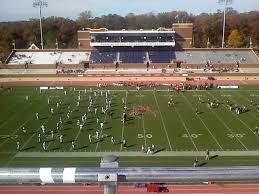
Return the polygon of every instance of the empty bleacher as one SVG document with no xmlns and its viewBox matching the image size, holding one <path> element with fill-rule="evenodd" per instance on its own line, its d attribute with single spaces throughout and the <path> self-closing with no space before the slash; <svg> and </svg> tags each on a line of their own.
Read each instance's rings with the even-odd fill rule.
<svg viewBox="0 0 259 194">
<path fill-rule="evenodd" d="M 117 52 L 108 52 L 96 51 L 92 51 L 90 57 L 90 61 L 93 63 L 106 64 L 110 64 L 108 63 L 113 64 L 115 60 L 116 62 Z"/>
<path fill-rule="evenodd" d="M 55 52 L 31 52 L 27 51 L 29 52 L 18 52 L 14 53 L 14 54 L 9 61 L 8 64 L 13 65 L 35 64 L 78 64 L 84 61 L 89 61 L 90 53 L 91 52 L 63 52 L 59 51 Z"/>
<path fill-rule="evenodd" d="M 148 52 L 149 54 L 149 58 L 152 63 L 171 63 L 172 60 L 176 59 L 175 52 L 173 51 L 152 51 Z"/>
<path fill-rule="evenodd" d="M 120 61 L 123 63 L 144 63 L 144 62 L 146 59 L 146 52 L 142 51 L 122 51 L 124 52 L 120 52 Z"/>
<path fill-rule="evenodd" d="M 238 61 L 239 63 L 248 64 L 258 64 L 258 61 L 253 53 L 249 50 L 185 50 L 183 51 L 176 51 L 175 53 L 177 61 L 178 60 L 188 64 L 204 64 L 208 62 L 212 64 L 234 64 Z"/>
<path fill-rule="evenodd" d="M 203 51 L 178 51 L 175 53 L 177 61 L 182 61 L 183 63 L 192 64 L 202 64 L 206 63 L 207 60 L 205 56 L 205 52 L 204 54 Z"/>
<path fill-rule="evenodd" d="M 102 51 L 98 50 L 92 51 L 64 51 L 60 50 L 54 51 L 27 51 L 23 50 L 14 52 L 7 63 L 10 65 L 59 65 L 61 64 L 68 65 L 84 64 L 84 62 L 89 62 L 93 64 L 113 64 L 117 61 L 123 64 L 142 64 L 148 62 L 155 64 L 169 64 L 173 62 L 179 61 L 185 64 L 198 64 L 203 65 L 207 63 L 214 64 L 236 64 L 238 63 L 244 65 L 248 64 L 250 65 L 255 64 L 259 64 L 259 61 L 255 54 L 251 50 L 247 49 L 190 49 L 178 51 L 170 50 L 144 50 L 139 51 L 135 50 L 108 50 Z"/>
</svg>

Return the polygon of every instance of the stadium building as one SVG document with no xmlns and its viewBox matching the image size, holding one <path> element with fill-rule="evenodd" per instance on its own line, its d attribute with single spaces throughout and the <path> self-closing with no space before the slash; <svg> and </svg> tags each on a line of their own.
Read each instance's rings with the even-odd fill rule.
<svg viewBox="0 0 259 194">
<path fill-rule="evenodd" d="M 6 65 L 2 65 L 0 73 L 5 75 L 20 74 L 24 76 L 30 74 L 46 74 L 50 75 L 71 74 L 83 74 L 82 76 L 87 74 L 120 73 L 122 74 L 133 73 L 137 75 L 142 72 L 145 77 L 148 74 L 157 74 L 161 76 L 169 76 L 176 75 L 182 77 L 179 79 L 183 81 L 188 77 L 209 77 L 208 73 L 212 73 L 216 78 L 225 75 L 221 73 L 235 73 L 235 77 L 242 73 L 257 73 L 259 65 L 259 60 L 252 48 L 192 48 L 193 27 L 193 23 L 176 23 L 169 29 L 163 28 L 148 30 L 116 30 L 111 31 L 105 28 L 95 29 L 86 28 L 78 31 L 78 49 L 46 49 L 42 50 L 36 49 L 14 49 L 6 61 Z M 257 79 L 255 76 L 250 79 Z M 249 74 L 253 76 L 256 74 Z"/>
</svg>

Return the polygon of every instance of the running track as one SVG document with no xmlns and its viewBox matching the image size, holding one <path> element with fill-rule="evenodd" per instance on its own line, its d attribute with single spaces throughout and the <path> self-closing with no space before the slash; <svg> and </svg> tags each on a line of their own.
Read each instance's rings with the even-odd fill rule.
<svg viewBox="0 0 259 194">
<path fill-rule="evenodd" d="M 212 184 L 210 185 L 172 185 L 168 186 L 169 191 L 168 194 L 259 194 L 259 184 Z M 0 186 L 0 194 L 43 194 L 80 194 L 84 193 L 91 194 L 103 194 L 102 188 L 95 186 L 85 186 L 87 187 L 79 186 Z M 118 194 L 147 194 L 146 188 L 135 188 L 132 186 L 120 186 Z"/>
</svg>

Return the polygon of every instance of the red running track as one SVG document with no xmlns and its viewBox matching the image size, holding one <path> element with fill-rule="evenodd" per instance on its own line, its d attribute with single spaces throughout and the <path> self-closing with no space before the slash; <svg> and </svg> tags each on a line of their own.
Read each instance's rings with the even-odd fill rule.
<svg viewBox="0 0 259 194">
<path fill-rule="evenodd" d="M 169 190 L 168 194 L 259 194 L 259 184 L 213 184 L 211 185 L 171 185 L 167 187 Z M 84 193 L 91 194 L 103 194 L 103 188 L 96 186 L 89 186 L 85 187 L 81 186 L 19 186 L 0 186 L 0 194 L 80 194 Z M 135 188 L 132 186 L 119 186 L 119 194 L 148 194 L 145 188 Z"/>
</svg>

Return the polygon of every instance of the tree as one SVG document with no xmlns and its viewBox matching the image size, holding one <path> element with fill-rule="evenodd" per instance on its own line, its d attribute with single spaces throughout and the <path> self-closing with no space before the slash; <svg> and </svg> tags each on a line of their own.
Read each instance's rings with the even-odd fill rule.
<svg viewBox="0 0 259 194">
<path fill-rule="evenodd" d="M 228 41 L 227 42 L 229 46 L 234 47 L 240 47 L 242 43 L 242 38 L 239 31 L 236 29 L 234 29 L 234 31 L 233 29 L 228 37 Z"/>
<path fill-rule="evenodd" d="M 254 27 L 252 31 L 252 36 L 253 46 L 258 47 L 259 49 L 259 21 L 255 23 L 254 22 Z"/>
<path fill-rule="evenodd" d="M 90 25 L 90 19 L 92 19 L 92 12 L 90 10 L 86 10 L 86 11 L 80 13 L 78 19 L 76 21 L 79 27 L 82 28 L 89 27 Z"/>
</svg>

